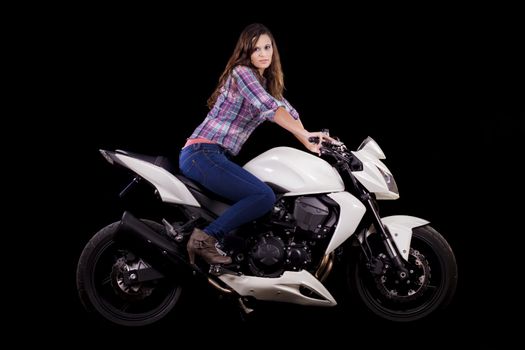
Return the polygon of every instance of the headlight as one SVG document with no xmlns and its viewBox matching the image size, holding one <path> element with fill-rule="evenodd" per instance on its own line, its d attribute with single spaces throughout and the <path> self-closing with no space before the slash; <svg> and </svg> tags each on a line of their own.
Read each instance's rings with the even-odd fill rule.
<svg viewBox="0 0 525 350">
<path fill-rule="evenodd" d="M 377 167 L 384 179 L 387 184 L 388 190 L 394 193 L 399 194 L 398 188 L 396 183 L 392 175 L 385 172 L 381 169 L 382 168 Z"/>
</svg>

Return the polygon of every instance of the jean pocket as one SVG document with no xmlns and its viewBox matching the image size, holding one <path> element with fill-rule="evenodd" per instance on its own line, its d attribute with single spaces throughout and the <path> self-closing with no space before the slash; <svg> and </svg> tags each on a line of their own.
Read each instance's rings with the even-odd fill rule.
<svg viewBox="0 0 525 350">
<path fill-rule="evenodd" d="M 187 154 L 182 153 L 179 158 L 179 168 L 183 174 L 190 171 L 190 170 L 193 166 L 192 161 L 193 160 L 200 155 L 202 151 L 199 151 L 195 152 L 191 152 Z M 194 145 L 190 145 L 190 147 L 192 146 Z"/>
<path fill-rule="evenodd" d="M 207 176 L 206 172 L 203 170 L 202 166 L 199 165 L 199 160 L 197 159 L 191 159 L 189 164 L 187 168 L 184 173 L 185 176 L 189 178 L 202 184 L 206 182 Z"/>
</svg>

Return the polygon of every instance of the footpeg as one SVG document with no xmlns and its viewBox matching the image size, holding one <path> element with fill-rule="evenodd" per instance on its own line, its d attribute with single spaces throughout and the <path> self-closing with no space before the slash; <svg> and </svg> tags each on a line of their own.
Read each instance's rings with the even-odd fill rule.
<svg viewBox="0 0 525 350">
<path fill-rule="evenodd" d="M 213 275 L 218 276 L 224 274 L 229 274 L 238 275 L 239 273 L 226 268 L 223 265 L 219 264 L 211 264 L 209 269 L 209 273 Z"/>
</svg>

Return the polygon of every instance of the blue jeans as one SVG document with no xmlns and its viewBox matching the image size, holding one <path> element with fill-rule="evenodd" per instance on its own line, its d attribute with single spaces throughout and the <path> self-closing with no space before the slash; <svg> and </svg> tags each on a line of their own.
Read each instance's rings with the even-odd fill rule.
<svg viewBox="0 0 525 350">
<path fill-rule="evenodd" d="M 274 205 L 276 199 L 273 190 L 263 182 L 228 158 L 226 149 L 217 144 L 197 143 L 185 147 L 180 151 L 179 164 L 180 170 L 183 175 L 197 182 L 211 191 L 235 203 L 203 230 L 208 234 L 220 240 L 229 232 L 242 225 L 260 217 L 269 211 Z"/>
</svg>

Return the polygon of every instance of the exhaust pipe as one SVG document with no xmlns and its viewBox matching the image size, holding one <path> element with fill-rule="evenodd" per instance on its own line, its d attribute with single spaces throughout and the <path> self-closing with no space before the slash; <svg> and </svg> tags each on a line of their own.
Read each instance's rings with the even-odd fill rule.
<svg viewBox="0 0 525 350">
<path fill-rule="evenodd" d="M 183 249 L 173 241 L 155 231 L 130 213 L 125 210 L 119 225 L 114 237 L 115 242 L 121 243 L 152 265 L 151 270 L 146 278 L 155 279 L 164 275 L 166 276 L 175 275 L 179 277 L 185 276 L 187 278 L 198 276 L 206 279 L 212 285 L 220 291 L 227 294 L 232 294 L 233 290 L 225 288 L 221 286 L 198 267 L 191 265 L 186 257 Z"/>
<path fill-rule="evenodd" d="M 114 240 L 125 245 L 131 249 L 134 253 L 142 257 L 160 271 L 164 273 L 170 274 L 176 271 L 179 272 L 181 267 L 186 267 L 191 269 L 191 266 L 186 258 L 183 250 L 175 242 L 155 231 L 129 212 L 125 211 L 115 234 Z"/>
</svg>

